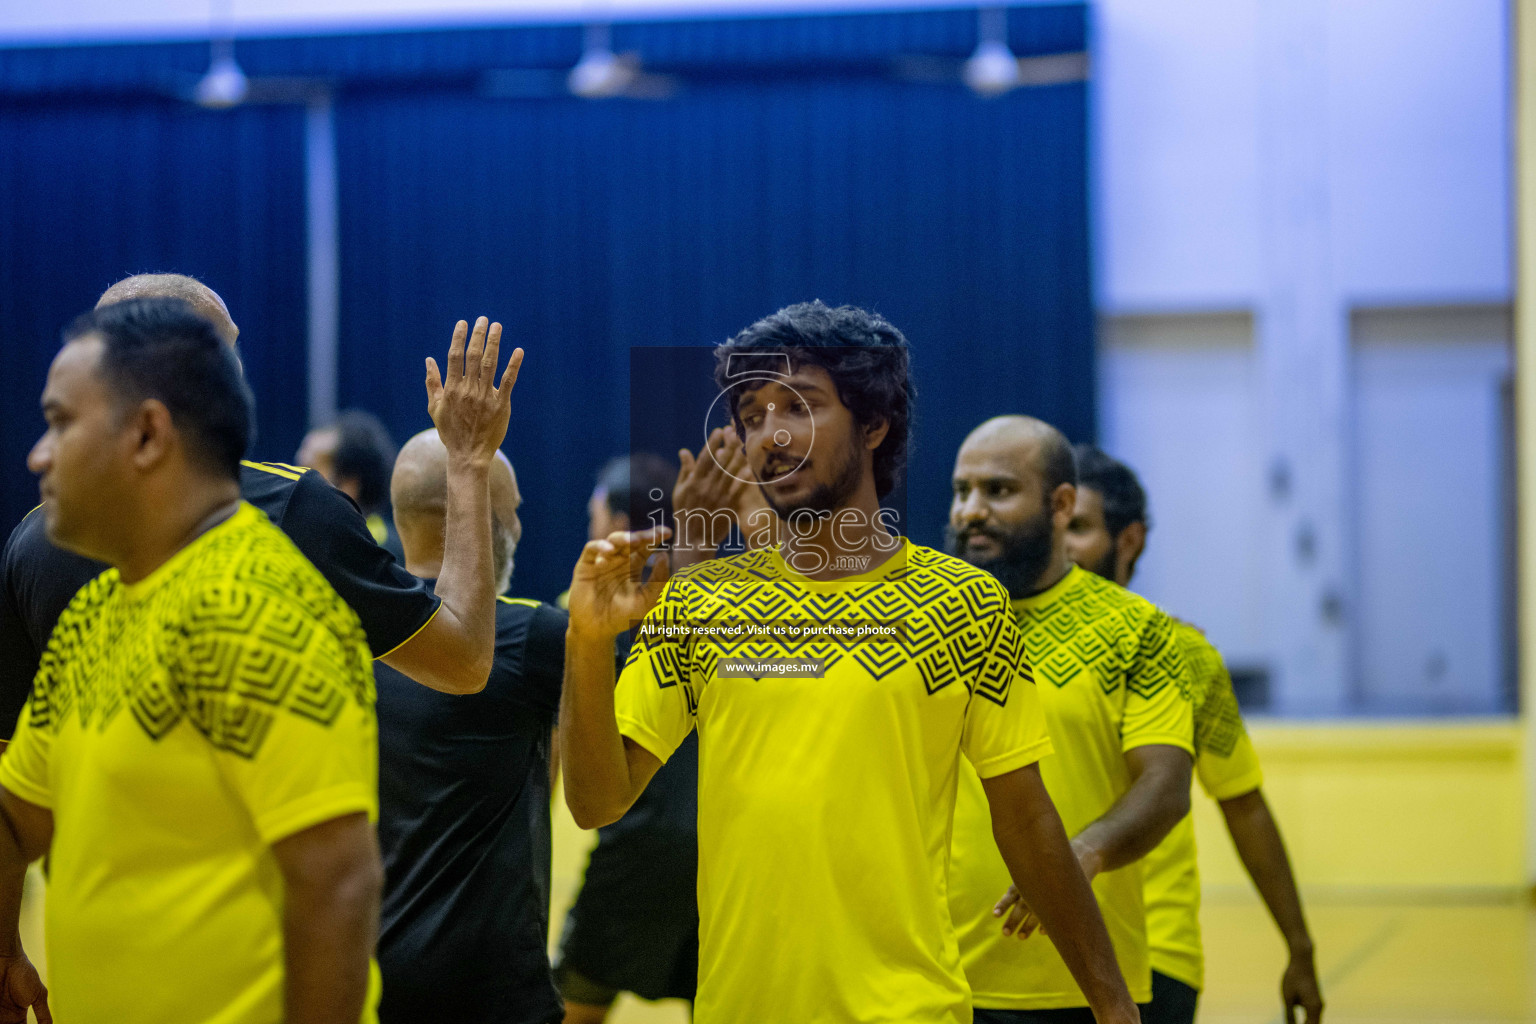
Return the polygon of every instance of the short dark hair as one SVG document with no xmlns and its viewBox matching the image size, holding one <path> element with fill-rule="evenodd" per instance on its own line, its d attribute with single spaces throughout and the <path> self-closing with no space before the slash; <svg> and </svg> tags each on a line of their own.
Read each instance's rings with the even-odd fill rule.
<svg viewBox="0 0 1536 1024">
<path fill-rule="evenodd" d="M 672 527 L 672 493 L 678 470 L 674 464 L 656 454 L 643 452 L 611 459 L 599 472 L 597 486 L 605 492 L 605 502 L 610 513 L 627 515 L 629 530 L 648 529 L 654 518 L 659 516 L 660 525 Z M 652 497 L 659 490 L 661 498 Z"/>
<path fill-rule="evenodd" d="M 893 490 L 903 475 L 908 457 L 912 409 L 916 394 L 911 372 L 909 346 L 902 332 L 879 315 L 854 306 L 829 307 L 819 300 L 787 306 L 758 321 L 716 348 L 715 384 L 728 392 L 730 413 L 740 436 L 745 432 L 738 410 L 743 389 L 730 387 L 734 376 L 730 359 L 764 349 L 787 356 L 790 373 L 805 365 L 820 366 L 831 377 L 839 399 L 862 429 L 884 420 L 888 425 L 888 434 L 873 454 L 873 467 L 877 494 L 883 498 Z"/>
<path fill-rule="evenodd" d="M 1117 538 L 1124 529 L 1133 523 L 1139 522 L 1150 527 L 1146 493 L 1137 476 L 1129 467 L 1094 446 L 1083 444 L 1075 448 L 1079 486 L 1097 491 L 1101 496 L 1106 526 L 1112 538 Z"/>
<path fill-rule="evenodd" d="M 390 480 L 396 456 L 396 447 L 387 429 L 377 416 L 363 410 L 354 409 L 341 412 L 335 423 L 337 438 L 334 456 L 334 473 L 338 479 L 349 478 L 356 481 L 358 486 L 358 503 L 364 512 L 373 512 L 388 504 Z"/>
<path fill-rule="evenodd" d="M 110 304 L 80 315 L 64 333 L 65 344 L 92 335 L 102 338 L 104 345 L 98 371 L 122 406 L 153 398 L 166 406 L 191 458 L 212 472 L 238 480 L 239 465 L 254 437 L 254 401 L 233 351 L 222 342 L 216 328 L 183 300 L 172 298 L 141 298 Z"/>
</svg>

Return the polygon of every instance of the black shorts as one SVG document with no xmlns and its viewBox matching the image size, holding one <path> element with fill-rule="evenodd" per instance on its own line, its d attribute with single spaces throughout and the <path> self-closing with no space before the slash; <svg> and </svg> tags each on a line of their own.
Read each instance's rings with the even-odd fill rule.
<svg viewBox="0 0 1536 1024">
<path fill-rule="evenodd" d="M 646 999 L 677 998 L 691 1001 L 695 996 L 698 968 L 698 925 L 694 872 L 675 878 L 637 878 L 634 864 L 604 865 L 595 857 L 582 888 L 566 919 L 556 959 L 555 979 L 564 999 L 572 1004 L 607 1005 L 621 992 L 630 992 Z"/>
<path fill-rule="evenodd" d="M 973 1024 L 1096 1024 L 1096 1019 L 1091 1009 L 1084 1007 L 1022 1010 L 1012 1009 L 988 1009 L 978 1008 L 974 1010 Z M 1148 1024 L 1155 1019 L 1149 1015 L 1150 1004 L 1138 1004 L 1141 1014 L 1142 1024 Z M 1157 994 L 1154 987 L 1154 1001 Z"/>
<path fill-rule="evenodd" d="M 630 992 L 646 999 L 694 999 L 698 969 L 697 848 L 696 824 L 697 742 L 691 735 L 657 774 L 631 810 L 618 822 L 601 830 L 580 891 L 565 921 L 556 958 L 556 981 L 566 1002 L 606 1006 L 618 992 Z"/>
<path fill-rule="evenodd" d="M 1193 1024 L 1200 991 L 1170 976 L 1152 971 L 1152 1002 L 1142 1010 L 1142 1024 Z"/>
</svg>

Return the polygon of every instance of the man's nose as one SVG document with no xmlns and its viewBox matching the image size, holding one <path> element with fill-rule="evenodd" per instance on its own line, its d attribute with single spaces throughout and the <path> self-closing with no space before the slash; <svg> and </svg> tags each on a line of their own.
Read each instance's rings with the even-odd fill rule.
<svg viewBox="0 0 1536 1024">
<path fill-rule="evenodd" d="M 45 433 L 33 446 L 27 458 L 28 469 L 36 475 L 43 475 L 51 466 L 51 446 Z"/>
<path fill-rule="evenodd" d="M 968 525 L 980 522 L 986 519 L 988 512 L 985 502 L 978 490 L 973 489 L 968 492 L 963 500 L 958 502 L 955 507 L 954 516 L 958 525 Z"/>
<path fill-rule="evenodd" d="M 789 448 L 796 439 L 794 431 L 790 428 L 787 418 L 780 415 L 774 404 L 770 403 L 765 411 L 763 425 L 758 440 L 761 449 L 767 453 L 782 452 Z"/>
</svg>

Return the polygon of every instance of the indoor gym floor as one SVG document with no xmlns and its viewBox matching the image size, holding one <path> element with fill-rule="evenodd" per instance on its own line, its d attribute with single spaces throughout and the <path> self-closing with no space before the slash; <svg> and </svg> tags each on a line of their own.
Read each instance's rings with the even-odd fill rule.
<svg viewBox="0 0 1536 1024">
<path fill-rule="evenodd" d="M 1352 900 L 1312 895 L 1308 902 L 1309 917 L 1318 946 L 1329 1024 L 1536 1024 L 1536 907 L 1527 900 Z M 1208 980 L 1199 1018 L 1202 1024 L 1282 1024 L 1276 992 L 1283 961 L 1281 943 L 1256 895 L 1224 892 L 1207 898 L 1202 914 L 1208 957 Z M 593 835 L 579 831 L 557 800 L 555 819 L 552 921 L 558 926 L 574 893 Z M 625 997 L 610 1018 L 611 1024 L 686 1024 L 685 1006 L 676 1002 L 647 1003 Z M 39 888 L 34 868 L 22 919 L 23 940 L 43 967 Z"/>
<path fill-rule="evenodd" d="M 1393 901 L 1350 899 L 1310 894 L 1306 907 L 1317 946 L 1329 1024 L 1536 1024 L 1536 907 L 1529 900 L 1499 899 Z M 1283 1024 L 1277 990 L 1284 961 L 1282 943 L 1256 893 L 1225 890 L 1207 897 L 1201 914 L 1207 952 L 1207 983 L 1198 1020 L 1203 1024 Z M 578 830 L 559 798 L 555 806 L 552 922 L 556 933 L 578 883 L 594 835 Z M 683 1003 L 650 1003 L 625 997 L 610 1017 L 611 1024 L 686 1024 L 687 1016 Z"/>
</svg>

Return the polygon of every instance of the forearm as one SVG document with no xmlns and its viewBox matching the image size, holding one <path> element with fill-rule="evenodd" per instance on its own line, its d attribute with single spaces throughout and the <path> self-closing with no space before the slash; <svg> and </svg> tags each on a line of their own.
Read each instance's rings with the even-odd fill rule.
<svg viewBox="0 0 1536 1024">
<path fill-rule="evenodd" d="M 296 887 L 290 885 L 285 896 L 284 929 L 285 967 L 285 1024 L 356 1024 L 362 1017 L 368 986 L 370 956 L 375 946 L 381 884 L 377 868 L 360 867 L 333 885 Z"/>
<path fill-rule="evenodd" d="M 492 552 L 489 462 L 450 453 L 448 462 L 443 561 L 435 590 L 442 602 L 439 617 L 447 616 L 458 657 L 444 657 L 443 662 L 455 666 L 456 692 L 474 692 L 483 688 L 492 664 L 495 633 L 495 596 Z"/>
<path fill-rule="evenodd" d="M 1220 803 L 1237 852 L 1286 941 L 1292 955 L 1311 955 L 1313 946 L 1286 849 L 1274 818 L 1260 790 L 1255 791 Z"/>
<path fill-rule="evenodd" d="M 1076 857 L 1035 764 L 983 781 L 991 813 L 995 842 L 1014 881 L 1014 887 L 1044 927 L 1091 1006 L 1100 1024 L 1138 1021 L 1137 1011 L 1121 974 L 1109 936 L 1089 882 Z"/>
<path fill-rule="evenodd" d="M 16 956 L 22 952 L 19 930 L 19 921 L 28 862 L 19 848 L 10 828 L 0 828 L 0 956 Z"/>
<path fill-rule="evenodd" d="M 1100 1021 L 1135 1020 L 1135 1011 L 1093 892 L 1080 867 L 1053 807 L 1012 824 L 999 823 L 994 817 L 994 838 L 1019 891 L 1036 915 Z"/>
<path fill-rule="evenodd" d="M 25 879 L 29 864 L 44 855 L 50 846 L 52 831 L 51 814 L 42 808 L 26 803 L 0 787 L 0 955 L 14 956 L 21 952 L 19 925 Z"/>
<path fill-rule="evenodd" d="M 613 638 L 600 634 L 584 634 L 572 629 L 567 633 L 564 682 L 559 713 L 559 742 L 566 801 L 577 824 L 584 828 L 601 827 L 622 817 L 636 797 L 623 740 L 616 723 L 614 699 L 615 677 Z"/>
<path fill-rule="evenodd" d="M 1091 851 L 1097 871 L 1110 871 L 1129 865 L 1149 853 L 1190 810 L 1190 773 L 1186 755 L 1182 772 L 1172 764 L 1160 763 L 1144 767 L 1135 777 L 1129 787 L 1108 811 L 1081 831 L 1074 839 L 1075 843 Z"/>
</svg>

